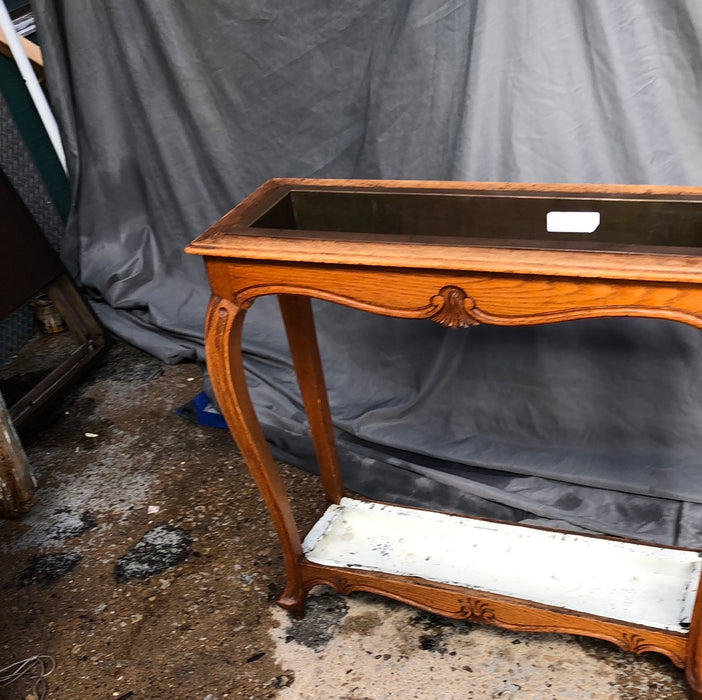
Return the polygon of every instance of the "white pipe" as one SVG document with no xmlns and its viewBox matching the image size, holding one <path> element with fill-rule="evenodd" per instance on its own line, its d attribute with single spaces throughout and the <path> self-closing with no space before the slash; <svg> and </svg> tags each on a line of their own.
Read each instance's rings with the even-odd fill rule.
<svg viewBox="0 0 702 700">
<path fill-rule="evenodd" d="M 33 70 L 25 52 L 21 45 L 11 19 L 4 2 L 0 0 L 0 26 L 19 70 L 22 76 L 45 129 L 63 169 L 67 174 L 67 168 L 65 155 L 58 127 L 45 95 Z"/>
</svg>

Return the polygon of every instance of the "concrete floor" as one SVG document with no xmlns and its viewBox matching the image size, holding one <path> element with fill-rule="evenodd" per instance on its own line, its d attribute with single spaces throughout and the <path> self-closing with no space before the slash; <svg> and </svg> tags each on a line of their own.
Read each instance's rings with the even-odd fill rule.
<svg viewBox="0 0 702 700">
<path fill-rule="evenodd" d="M 307 618 L 297 623 L 271 603 L 284 581 L 281 557 L 263 504 L 227 433 L 191 425 L 172 412 L 200 390 L 201 372 L 196 365 L 166 366 L 127 345 L 115 343 L 105 363 L 93 371 L 56 408 L 43 427 L 23 435 L 24 444 L 40 483 L 35 507 L 25 518 L 0 523 L 0 666 L 37 654 L 52 654 L 57 667 L 48 680 L 48 699 L 167 699 L 278 698 L 383 699 L 387 698 L 656 699 L 686 697 L 682 675 L 664 656 L 625 654 L 607 643 L 572 636 L 519 634 L 463 622 L 453 622 L 366 593 L 343 597 L 319 588 L 309 601 Z M 281 467 L 302 527 L 321 502 L 316 478 L 289 466 Z M 39 338 L 4 375 L 21 376 L 36 359 L 52 356 L 47 338 Z M 0 698 L 24 699 L 31 685 L 24 679 L 0 690 Z"/>
</svg>

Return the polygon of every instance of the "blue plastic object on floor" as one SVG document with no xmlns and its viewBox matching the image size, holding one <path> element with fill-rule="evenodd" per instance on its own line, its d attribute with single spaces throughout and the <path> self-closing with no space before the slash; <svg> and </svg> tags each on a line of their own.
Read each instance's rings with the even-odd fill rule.
<svg viewBox="0 0 702 700">
<path fill-rule="evenodd" d="M 174 411 L 176 414 L 186 419 L 203 426 L 223 429 L 227 428 L 226 422 L 214 403 L 213 403 L 205 392 L 201 392 L 190 401 Z"/>
</svg>

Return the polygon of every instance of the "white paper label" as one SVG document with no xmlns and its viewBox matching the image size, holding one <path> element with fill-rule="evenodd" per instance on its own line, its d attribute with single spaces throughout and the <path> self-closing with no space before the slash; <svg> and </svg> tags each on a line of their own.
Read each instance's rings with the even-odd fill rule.
<svg viewBox="0 0 702 700">
<path fill-rule="evenodd" d="M 551 211 L 546 213 L 546 228 L 548 232 L 561 233 L 592 233 L 597 229 L 600 223 L 600 213 L 588 211 Z"/>
</svg>

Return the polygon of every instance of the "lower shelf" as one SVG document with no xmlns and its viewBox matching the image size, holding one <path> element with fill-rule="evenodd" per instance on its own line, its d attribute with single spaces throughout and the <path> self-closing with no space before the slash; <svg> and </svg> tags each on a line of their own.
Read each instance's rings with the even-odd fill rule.
<svg viewBox="0 0 702 700">
<path fill-rule="evenodd" d="M 503 595 L 663 630 L 686 632 L 690 621 L 702 564 L 699 552 L 538 529 L 344 498 L 339 505 L 331 505 L 303 541 L 303 551 L 309 561 L 325 566 L 343 567 L 415 577 Z"/>
</svg>

